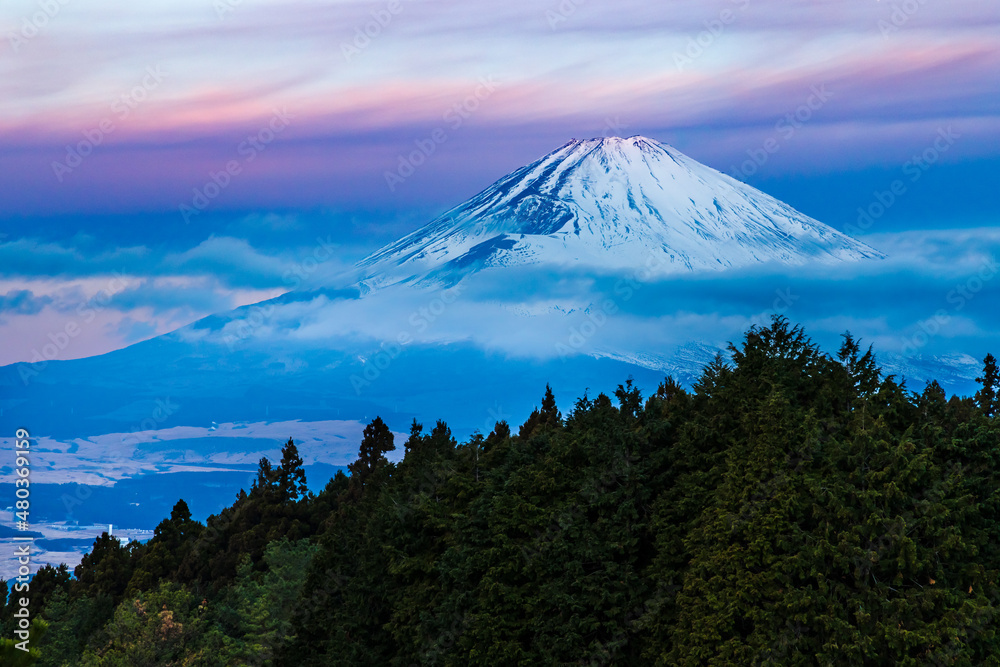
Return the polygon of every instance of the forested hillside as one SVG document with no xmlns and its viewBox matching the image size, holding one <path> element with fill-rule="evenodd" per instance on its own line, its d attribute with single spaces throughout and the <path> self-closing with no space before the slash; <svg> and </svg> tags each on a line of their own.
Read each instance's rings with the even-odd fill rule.
<svg viewBox="0 0 1000 667">
<path fill-rule="evenodd" d="M 799 328 L 778 317 L 768 328 L 753 328 L 689 390 L 668 379 L 646 398 L 627 380 L 613 396 L 586 394 L 562 413 L 547 389 L 539 407 L 520 428 L 499 422 L 492 432 L 458 444 L 443 420 L 427 428 L 414 423 L 405 442 L 397 442 L 380 418 L 367 425 L 357 460 L 316 495 L 308 493 L 296 446 L 289 440 L 278 463 L 261 460 L 256 482 L 221 514 L 196 523 L 181 499 L 147 544 L 122 544 L 105 534 L 76 569 L 44 567 L 31 584 L 32 613 L 42 631 L 36 665 L 733 665 L 998 665 L 1000 641 L 996 633 L 1000 561 L 998 377 L 995 360 L 987 356 L 976 397 L 948 399 L 936 383 L 916 389 L 880 372 L 873 354 L 848 336 L 834 356 L 819 350 Z M 393 465 L 384 455 L 399 446 L 406 450 L 402 462 Z M 0 620 L 8 639 L 12 605 Z"/>
</svg>

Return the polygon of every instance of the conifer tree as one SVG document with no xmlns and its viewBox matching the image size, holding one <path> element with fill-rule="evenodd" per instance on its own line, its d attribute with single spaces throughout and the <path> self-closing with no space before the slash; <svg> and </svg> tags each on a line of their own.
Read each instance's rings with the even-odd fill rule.
<svg viewBox="0 0 1000 667">
<path fill-rule="evenodd" d="M 841 364 L 847 372 L 852 382 L 852 397 L 869 397 L 878 389 L 880 376 L 872 346 L 869 346 L 865 353 L 860 355 L 860 343 L 854 339 L 849 331 L 843 334 L 843 343 L 839 349 L 837 357 Z"/>
<path fill-rule="evenodd" d="M 414 418 L 411 424 L 409 436 L 404 445 L 404 457 L 414 450 L 419 448 L 423 435 L 423 425 L 417 422 L 416 418 Z"/>
<path fill-rule="evenodd" d="M 40 616 L 43 612 L 49 599 L 59 590 L 65 591 L 69 588 L 71 575 L 67 565 L 63 564 L 56 566 L 46 564 L 39 568 L 30 582 L 30 611 L 32 616 Z"/>
<path fill-rule="evenodd" d="M 746 413 L 741 431 L 727 455 L 727 469 L 713 507 L 707 509 L 689 538 L 692 560 L 678 599 L 678 619 L 672 629 L 673 649 L 666 664 L 785 664 L 792 654 L 803 651 L 806 640 L 799 631 L 788 633 L 798 618 L 816 613 L 812 606 L 808 531 L 812 521 L 812 452 L 810 446 L 815 441 L 817 426 L 808 419 L 803 420 L 780 390 L 774 386 L 750 415 Z"/>
<path fill-rule="evenodd" d="M 536 407 L 519 429 L 519 435 L 522 439 L 527 438 L 540 431 L 553 428 L 561 424 L 562 416 L 556 405 L 554 395 L 549 384 L 547 383 L 540 410 Z"/>
<path fill-rule="evenodd" d="M 640 390 L 634 384 L 634 379 L 630 376 L 624 385 L 619 385 L 615 392 L 616 397 L 619 399 L 619 409 L 623 415 L 634 418 L 638 415 L 642 407 L 642 398 Z"/>
<path fill-rule="evenodd" d="M 257 474 L 251 487 L 251 494 L 268 497 L 272 495 L 273 489 L 278 477 L 278 471 L 274 470 L 270 460 L 262 456 L 258 463 L 258 467 Z"/>
<path fill-rule="evenodd" d="M 283 502 L 294 502 L 307 497 L 308 493 L 305 473 L 303 469 L 303 462 L 291 437 L 283 447 L 280 466 L 277 472 L 277 485 Z"/>
<path fill-rule="evenodd" d="M 135 569 L 127 586 L 131 593 L 154 589 L 162 579 L 172 577 L 192 548 L 192 540 L 198 536 L 203 527 L 200 523 L 193 521 L 189 507 L 183 499 L 179 499 L 172 509 L 170 517 L 162 521 L 154 530 L 153 538 L 141 546 L 137 544 L 131 546 L 137 553 L 137 557 L 131 560 L 134 564 Z M 101 548 L 108 550 L 101 570 L 110 567 L 115 567 L 120 560 L 129 558 L 129 554 L 119 546 L 114 538 L 109 538 L 109 543 Z M 84 572 L 82 577 L 98 579 L 107 574 L 98 571 Z M 121 591 L 100 591 L 110 592 L 116 603 L 121 599 Z M 99 583 L 90 595 L 96 595 L 101 588 Z"/>
<path fill-rule="evenodd" d="M 982 377 L 975 378 L 982 388 L 975 394 L 975 401 L 981 413 L 988 418 L 996 416 L 1000 402 L 998 395 L 998 389 L 1000 389 L 1000 373 L 998 369 L 996 360 L 992 354 L 987 354 L 984 360 Z"/>
<path fill-rule="evenodd" d="M 137 553 L 139 546 L 138 541 L 125 544 L 105 532 L 96 539 L 90 552 L 84 555 L 80 564 L 74 569 L 75 583 L 72 592 L 74 598 L 87 597 L 97 599 L 105 596 L 115 604 L 122 599 L 134 576 L 134 571 L 138 565 Z M 165 572 L 158 571 L 156 576 L 161 576 Z"/>
<path fill-rule="evenodd" d="M 935 379 L 927 384 L 918 401 L 922 413 L 924 417 L 928 422 L 942 428 L 947 417 L 947 398 L 944 390 Z"/>
<path fill-rule="evenodd" d="M 360 485 L 364 485 L 369 478 L 383 465 L 387 462 L 385 454 L 395 449 L 393 434 L 380 417 L 377 417 L 365 427 L 357 460 L 348 466 L 351 473 Z"/>
<path fill-rule="evenodd" d="M 546 388 L 541 405 L 540 413 L 542 422 L 550 426 L 557 425 L 561 420 L 562 416 L 556 405 L 556 402 L 550 385 L 546 383 Z"/>
</svg>

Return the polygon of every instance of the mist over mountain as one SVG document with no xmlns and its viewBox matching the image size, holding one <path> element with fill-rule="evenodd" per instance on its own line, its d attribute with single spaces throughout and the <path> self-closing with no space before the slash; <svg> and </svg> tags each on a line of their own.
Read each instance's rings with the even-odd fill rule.
<svg viewBox="0 0 1000 667">
<path fill-rule="evenodd" d="M 788 265 L 884 258 L 883 254 L 799 212 L 760 191 L 700 163 L 674 149 L 647 137 L 575 139 L 540 159 L 504 177 L 473 198 L 361 262 L 363 288 L 372 289 L 395 283 L 451 284 L 482 268 L 539 265 L 566 268 L 576 265 L 598 272 L 622 272 L 647 267 L 658 277 L 705 270 L 723 270 L 766 262 Z"/>
<path fill-rule="evenodd" d="M 779 314 L 809 322 L 827 348 L 848 328 L 874 347 L 884 367 L 918 389 L 934 378 L 948 391 L 968 394 L 981 364 L 973 355 L 917 345 L 919 330 L 901 342 L 917 353 L 900 355 L 899 326 L 886 319 L 884 302 L 869 299 L 872 280 L 904 299 L 916 286 L 906 242 L 886 239 L 885 254 L 649 138 L 575 140 L 494 183 L 480 194 L 341 273 L 266 301 L 208 317 L 164 335 L 94 358 L 0 367 L 0 426 L 10 432 L 29 423 L 39 441 L 34 483 L 105 487 L 85 514 L 53 503 L 38 520 L 114 522 L 127 515 L 139 523 L 168 510 L 170 492 L 136 500 L 135 482 L 150 474 L 176 476 L 197 517 L 219 510 L 262 456 L 275 456 L 283 439 L 294 436 L 307 470 L 328 471 L 353 461 L 363 425 L 378 415 L 399 434 L 415 419 L 431 419 L 449 405 L 448 423 L 459 437 L 491 430 L 496 421 L 520 422 L 535 408 L 532 399 L 549 383 L 561 404 L 572 405 L 581 386 L 591 395 L 611 391 L 629 376 L 648 392 L 668 375 L 691 387 L 706 366 L 746 329 Z M 113 503 L 117 493 L 129 510 L 125 516 Z M 953 278 L 942 264 L 943 286 Z"/>
</svg>

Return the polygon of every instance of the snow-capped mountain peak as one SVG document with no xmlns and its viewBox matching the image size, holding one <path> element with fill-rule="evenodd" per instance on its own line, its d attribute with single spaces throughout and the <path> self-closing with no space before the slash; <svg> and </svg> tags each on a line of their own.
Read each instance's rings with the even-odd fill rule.
<svg viewBox="0 0 1000 667">
<path fill-rule="evenodd" d="M 884 255 L 797 211 L 770 196 L 702 164 L 671 147 L 642 136 L 573 140 L 538 160 L 507 175 L 476 196 L 359 263 L 362 285 L 369 289 L 400 282 L 454 282 L 482 268 L 541 264 L 563 266 L 578 264 L 598 270 L 617 272 L 649 265 L 662 274 L 732 268 L 762 262 L 802 264 L 808 261 L 849 261 L 880 258 Z"/>
</svg>

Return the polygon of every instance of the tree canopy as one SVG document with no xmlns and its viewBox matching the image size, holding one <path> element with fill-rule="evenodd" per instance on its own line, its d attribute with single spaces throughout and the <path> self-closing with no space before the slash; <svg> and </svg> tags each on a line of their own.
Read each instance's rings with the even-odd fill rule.
<svg viewBox="0 0 1000 667">
<path fill-rule="evenodd" d="M 564 414 L 547 385 L 538 407 L 517 430 L 502 422 L 459 443 L 443 420 L 428 431 L 414 419 L 399 464 L 385 458 L 396 446 L 391 428 L 378 416 L 365 428 L 357 459 L 315 495 L 307 490 L 302 459 L 289 439 L 277 464 L 262 458 L 254 484 L 227 508 L 201 524 L 180 500 L 149 542 L 124 545 L 104 534 L 74 572 L 48 567 L 32 583 L 34 612 L 47 629 L 32 660 L 41 665 L 412 665 L 658 664 L 663 665 L 1000 665 L 996 612 L 1000 601 L 1000 428 L 997 360 L 987 355 L 975 397 L 947 397 L 936 381 L 916 392 L 880 369 L 872 349 L 846 333 L 835 355 L 826 354 L 798 327 L 778 316 L 768 327 L 755 327 L 707 366 L 692 388 L 667 378 L 646 398 L 630 378 L 609 395 L 583 396 Z M 9 606 L 0 617 L 5 633 L 11 621 Z"/>
</svg>

